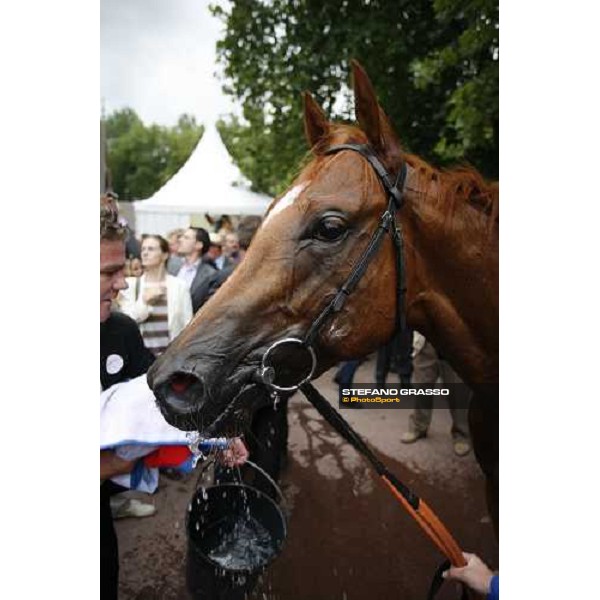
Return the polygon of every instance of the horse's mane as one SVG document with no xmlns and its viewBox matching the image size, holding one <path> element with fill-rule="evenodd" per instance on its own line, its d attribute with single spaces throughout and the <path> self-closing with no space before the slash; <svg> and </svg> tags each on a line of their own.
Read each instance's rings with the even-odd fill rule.
<svg viewBox="0 0 600 600">
<path fill-rule="evenodd" d="M 419 188 L 423 190 L 423 196 L 436 203 L 446 222 L 451 221 L 460 205 L 469 205 L 486 215 L 486 228 L 490 234 L 499 224 L 499 188 L 497 182 L 489 183 L 471 166 L 462 166 L 451 169 L 437 169 L 416 155 L 402 152 L 402 157 L 418 174 Z M 304 157 L 300 164 L 297 172 L 303 179 L 315 177 L 325 161 L 324 153 L 330 146 L 343 143 L 366 143 L 367 139 L 363 131 L 354 126 L 343 124 L 335 124 Z"/>
<path fill-rule="evenodd" d="M 487 215 L 489 229 L 498 225 L 499 219 L 499 187 L 497 182 L 489 183 L 473 168 L 469 166 L 462 166 L 445 170 L 439 170 L 433 167 L 417 156 L 409 154 L 404 157 L 412 168 L 416 170 L 420 185 L 424 189 L 436 189 L 435 195 L 428 194 L 438 205 L 447 220 L 453 216 L 458 204 L 469 204 Z"/>
</svg>

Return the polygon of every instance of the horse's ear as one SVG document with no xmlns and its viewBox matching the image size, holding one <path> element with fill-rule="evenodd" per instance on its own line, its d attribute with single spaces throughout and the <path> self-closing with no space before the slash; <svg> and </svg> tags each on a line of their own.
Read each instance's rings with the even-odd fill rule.
<svg viewBox="0 0 600 600">
<path fill-rule="evenodd" d="M 365 70 L 358 61 L 352 59 L 351 63 L 353 75 L 356 117 L 374 150 L 382 154 L 394 155 L 400 152 L 400 145 L 389 119 L 379 105 L 374 88 Z"/>
<path fill-rule="evenodd" d="M 330 127 L 328 119 L 321 108 L 317 103 L 309 92 L 303 92 L 304 116 L 304 122 L 305 134 L 310 147 L 314 147 L 328 132 Z"/>
</svg>

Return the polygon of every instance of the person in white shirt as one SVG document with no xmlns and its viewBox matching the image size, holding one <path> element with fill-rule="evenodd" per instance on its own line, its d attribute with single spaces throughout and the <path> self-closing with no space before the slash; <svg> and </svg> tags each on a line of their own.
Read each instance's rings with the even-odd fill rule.
<svg viewBox="0 0 600 600">
<path fill-rule="evenodd" d="M 141 256 L 144 273 L 141 277 L 128 280 L 128 289 L 122 292 L 122 298 L 120 304 L 121 311 L 136 320 L 139 325 L 146 347 L 157 356 L 163 352 L 167 346 L 184 328 L 193 316 L 191 298 L 186 285 L 183 281 L 167 273 L 166 264 L 169 254 L 168 242 L 159 235 L 144 235 L 142 239 Z"/>
</svg>

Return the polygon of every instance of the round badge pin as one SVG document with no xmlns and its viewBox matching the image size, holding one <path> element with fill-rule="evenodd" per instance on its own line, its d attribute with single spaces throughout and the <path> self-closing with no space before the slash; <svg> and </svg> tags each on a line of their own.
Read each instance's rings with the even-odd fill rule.
<svg viewBox="0 0 600 600">
<path fill-rule="evenodd" d="M 117 354 L 112 354 L 107 357 L 106 362 L 106 369 L 109 374 L 113 375 L 119 372 L 123 368 L 124 362 L 123 358 Z"/>
</svg>

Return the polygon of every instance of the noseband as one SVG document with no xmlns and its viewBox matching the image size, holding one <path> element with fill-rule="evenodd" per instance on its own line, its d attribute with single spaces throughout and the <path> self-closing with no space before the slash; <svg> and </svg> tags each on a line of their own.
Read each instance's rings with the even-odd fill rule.
<svg viewBox="0 0 600 600">
<path fill-rule="evenodd" d="M 303 339 L 290 337 L 277 341 L 268 348 L 263 356 L 259 377 L 265 385 L 277 391 L 294 391 L 311 379 L 316 369 L 317 361 L 313 345 L 314 341 L 322 327 L 329 318 L 341 310 L 349 296 L 354 291 L 380 247 L 386 233 L 390 233 L 396 252 L 396 293 L 397 297 L 396 310 L 396 330 L 403 330 L 406 326 L 405 321 L 404 302 L 406 290 L 403 248 L 401 233 L 394 216 L 404 203 L 403 191 L 407 170 L 406 163 L 403 163 L 394 181 L 369 144 L 341 144 L 330 147 L 325 153 L 327 155 L 346 150 L 357 152 L 364 157 L 374 170 L 385 189 L 388 197 L 388 205 L 379 220 L 378 226 L 361 256 L 343 285 L 339 288 L 334 297 L 313 322 Z M 306 357 L 310 364 L 297 382 L 288 382 L 284 385 L 277 383 L 277 362 L 274 358 L 274 353 L 286 348 L 306 353 Z"/>
</svg>

